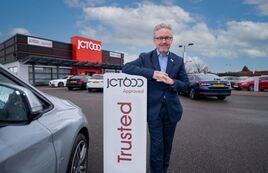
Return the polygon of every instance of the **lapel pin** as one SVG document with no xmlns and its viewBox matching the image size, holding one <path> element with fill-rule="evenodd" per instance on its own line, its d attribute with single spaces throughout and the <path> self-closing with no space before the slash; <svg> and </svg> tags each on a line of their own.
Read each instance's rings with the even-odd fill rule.
<svg viewBox="0 0 268 173">
<path fill-rule="evenodd" d="M 171 62 L 175 62 L 173 61 L 175 60 L 171 59 L 170 58 Z"/>
</svg>

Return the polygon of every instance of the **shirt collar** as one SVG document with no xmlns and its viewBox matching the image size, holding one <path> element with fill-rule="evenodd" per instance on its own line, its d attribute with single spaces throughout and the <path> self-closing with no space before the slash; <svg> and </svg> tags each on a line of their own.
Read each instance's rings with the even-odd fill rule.
<svg viewBox="0 0 268 173">
<path fill-rule="evenodd" d="M 158 49 L 156 49 L 157 51 L 157 55 L 160 56 L 160 53 Z M 161 55 L 164 56 L 168 56 L 169 54 L 169 50 L 166 55 Z"/>
</svg>

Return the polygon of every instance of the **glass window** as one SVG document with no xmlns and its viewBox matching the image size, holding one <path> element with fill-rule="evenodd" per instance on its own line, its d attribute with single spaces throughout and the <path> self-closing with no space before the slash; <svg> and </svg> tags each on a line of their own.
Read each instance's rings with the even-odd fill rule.
<svg viewBox="0 0 268 173">
<path fill-rule="evenodd" d="M 202 74 L 197 76 L 202 80 L 215 80 L 219 79 L 219 76 L 212 74 Z"/>
<path fill-rule="evenodd" d="M 75 76 L 71 77 L 71 79 L 83 79 L 85 77 L 83 76 Z"/>
<path fill-rule="evenodd" d="M 26 121 L 27 119 L 27 109 L 23 100 L 23 98 L 21 92 L 5 86 L 0 86 L 0 121 Z"/>
<path fill-rule="evenodd" d="M 268 80 L 268 77 L 260 77 L 259 81 L 260 80 Z"/>
<path fill-rule="evenodd" d="M 90 78 L 92 79 L 103 79 L 103 76 L 94 76 L 92 77 Z"/>
<path fill-rule="evenodd" d="M 0 81 L 4 83 L 15 84 L 16 84 L 16 83 L 12 81 L 12 80 L 5 76 L 1 74 L 0 75 Z"/>
<path fill-rule="evenodd" d="M 35 67 L 35 84 L 38 85 L 47 85 L 50 80 L 56 79 L 60 79 L 65 76 L 70 74 L 71 70 L 72 69 L 61 68 L 59 69 L 59 73 L 57 76 L 57 72 L 55 67 Z M 32 79 L 33 72 L 32 74 L 32 68 L 33 67 L 29 66 L 29 81 L 32 85 L 33 80 Z"/>
</svg>

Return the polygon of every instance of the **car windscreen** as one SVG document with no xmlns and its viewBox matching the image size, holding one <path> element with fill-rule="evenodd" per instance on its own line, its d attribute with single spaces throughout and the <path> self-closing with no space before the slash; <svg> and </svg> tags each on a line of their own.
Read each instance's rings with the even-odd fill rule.
<svg viewBox="0 0 268 173">
<path fill-rule="evenodd" d="M 254 80 L 254 77 L 250 77 L 248 78 L 242 81 L 250 81 Z"/>
<path fill-rule="evenodd" d="M 260 77 L 259 80 L 268 80 L 268 77 Z"/>
<path fill-rule="evenodd" d="M 239 80 L 239 77 L 224 77 L 225 80 Z"/>
<path fill-rule="evenodd" d="M 196 76 L 201 80 L 207 81 L 214 80 L 220 80 L 219 76 L 212 74 L 200 74 Z"/>
<path fill-rule="evenodd" d="M 239 80 L 242 80 L 240 81 L 248 79 L 250 77 L 239 77 Z"/>
</svg>

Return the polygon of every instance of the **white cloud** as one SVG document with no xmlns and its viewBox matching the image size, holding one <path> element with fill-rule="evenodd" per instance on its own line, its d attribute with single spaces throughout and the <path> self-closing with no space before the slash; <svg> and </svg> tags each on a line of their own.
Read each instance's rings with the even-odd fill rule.
<svg viewBox="0 0 268 173">
<path fill-rule="evenodd" d="M 159 23 L 164 22 L 168 23 L 172 23 L 174 31 L 178 32 L 184 30 L 187 25 L 193 23 L 194 19 L 186 12 L 178 6 L 170 6 L 156 5 L 149 3 L 140 4 L 135 8 L 108 7 L 92 7 L 84 8 L 85 26 L 81 29 L 80 33 L 84 35 L 89 37 L 93 37 L 99 35 L 98 39 L 102 40 L 104 43 L 109 44 L 120 46 L 125 48 L 132 52 L 140 50 L 143 48 L 152 48 L 152 31 L 154 26 Z M 95 23 L 99 23 L 96 25 Z"/>
<path fill-rule="evenodd" d="M 243 2 L 246 4 L 255 5 L 259 11 L 257 12 L 261 15 L 268 15 L 268 1 L 266 0 L 244 0 Z"/>
<path fill-rule="evenodd" d="M 23 34 L 30 35 L 30 33 L 27 29 L 23 28 L 14 28 L 10 31 L 10 35 L 14 35 L 18 33 L 19 34 Z"/>
<path fill-rule="evenodd" d="M 231 32 L 232 36 L 240 40 L 249 41 L 247 40 L 254 41 L 259 41 L 257 40 L 263 41 L 268 40 L 268 23 L 260 23 L 249 21 L 235 22 L 237 21 L 232 21 L 227 23 L 228 29 L 230 34 Z"/>
<path fill-rule="evenodd" d="M 181 41 L 184 43 L 194 42 L 196 44 L 191 48 L 199 54 L 205 57 L 224 57 L 228 58 L 247 57 L 268 57 L 268 49 L 267 51 L 268 43 L 268 23 L 260 23 L 248 21 L 242 21 L 240 22 L 232 21 L 226 23 L 226 29 L 221 29 L 217 30 L 209 29 L 205 23 L 197 23 L 191 28 L 183 31 L 176 36 Z"/>
<path fill-rule="evenodd" d="M 237 21 L 230 21 L 226 23 L 224 29 L 212 29 L 208 27 L 208 25 L 197 16 L 194 16 L 180 7 L 175 5 L 171 6 L 157 5 L 147 2 L 143 4 L 139 4 L 135 7 L 115 7 L 111 6 L 93 7 L 89 7 L 83 8 L 84 21 L 79 21 L 80 31 L 81 34 L 87 37 L 100 40 L 103 42 L 103 47 L 107 47 L 111 50 L 116 49 L 127 53 L 131 55 L 137 55 L 131 57 L 137 57 L 140 51 L 148 51 L 154 48 L 152 40 L 153 28 L 156 24 L 164 22 L 167 23 L 172 24 L 173 28 L 174 37 L 172 50 L 176 53 L 182 51 L 178 47 L 179 44 L 186 44 L 192 42 L 194 43 L 190 50 L 201 57 L 225 57 L 229 58 L 244 57 L 268 57 L 268 22 Z M 126 62 L 133 59 L 126 56 Z"/>
<path fill-rule="evenodd" d="M 219 31 L 218 36 L 218 45 L 223 47 L 224 48 L 229 50 L 232 51 L 234 57 L 242 56 L 251 57 L 268 57 L 268 49 L 267 51 L 268 43 L 268 23 L 260 23 L 248 21 L 236 22 L 237 21 L 232 21 L 227 23 L 227 30 L 225 31 L 223 30 Z M 256 51 L 251 51 L 254 50 Z"/>
<path fill-rule="evenodd" d="M 246 56 L 255 57 L 266 57 L 267 55 L 267 51 L 256 49 L 241 49 L 241 51 L 240 52 Z"/>
</svg>

